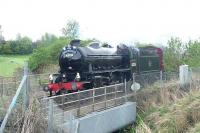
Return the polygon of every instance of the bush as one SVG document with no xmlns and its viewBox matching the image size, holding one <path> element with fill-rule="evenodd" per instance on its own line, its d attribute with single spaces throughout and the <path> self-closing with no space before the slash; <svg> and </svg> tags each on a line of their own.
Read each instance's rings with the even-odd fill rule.
<svg viewBox="0 0 200 133">
<path fill-rule="evenodd" d="M 48 49 L 42 48 L 35 50 L 34 51 L 30 58 L 29 59 L 29 66 L 32 71 L 34 71 L 38 69 L 40 67 L 44 66 L 46 64 L 50 63 L 50 54 L 49 56 L 48 52 L 49 54 Z"/>
<path fill-rule="evenodd" d="M 44 68 L 43 67 L 48 65 L 49 64 L 56 64 L 58 63 L 58 59 L 60 51 L 62 48 L 63 47 L 67 44 L 68 44 L 69 41 L 63 38 L 61 38 L 59 39 L 52 44 L 46 47 L 41 47 L 36 50 L 34 50 L 34 51 L 30 58 L 29 59 L 29 66 L 31 70 L 32 71 L 36 71 L 40 68 Z"/>
</svg>

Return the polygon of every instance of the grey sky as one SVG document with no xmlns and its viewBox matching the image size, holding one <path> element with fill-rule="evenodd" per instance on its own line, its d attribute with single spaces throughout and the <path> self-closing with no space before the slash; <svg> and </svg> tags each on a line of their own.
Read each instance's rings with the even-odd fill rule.
<svg viewBox="0 0 200 133">
<path fill-rule="evenodd" d="M 200 38 L 200 20 L 199 16 L 200 10 L 200 1 L 196 0 L 0 0 L 0 25 L 2 25 L 3 30 L 3 34 L 6 39 L 14 39 L 17 33 L 31 37 L 34 40 L 39 39 L 45 32 L 52 33 L 56 35 L 61 35 L 61 28 L 64 27 L 68 19 L 74 19 L 78 21 L 80 25 L 80 32 L 81 38 L 95 38 L 109 42 L 131 42 L 138 41 L 150 43 L 163 43 L 167 41 L 171 35 L 180 37 L 184 40 Z"/>
</svg>

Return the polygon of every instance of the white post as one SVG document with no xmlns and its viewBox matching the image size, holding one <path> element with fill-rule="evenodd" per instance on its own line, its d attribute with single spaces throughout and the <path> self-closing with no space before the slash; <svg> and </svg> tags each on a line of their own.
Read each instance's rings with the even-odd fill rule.
<svg viewBox="0 0 200 133">
<path fill-rule="evenodd" d="M 181 87 L 183 87 L 189 83 L 189 78 L 188 65 L 183 65 L 179 67 L 179 71 L 180 83 Z"/>
</svg>

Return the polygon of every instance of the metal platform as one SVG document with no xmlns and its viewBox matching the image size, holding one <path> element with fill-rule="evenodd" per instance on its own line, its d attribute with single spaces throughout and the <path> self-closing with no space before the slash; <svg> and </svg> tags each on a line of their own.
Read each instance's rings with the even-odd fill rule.
<svg viewBox="0 0 200 133">
<path fill-rule="evenodd" d="M 65 124 L 59 126 L 61 127 L 63 132 L 74 133 L 108 133 L 113 132 L 122 128 L 130 124 L 134 123 L 134 122 L 136 119 L 136 103 L 134 102 L 128 102 L 124 104 L 113 108 L 112 108 L 98 112 L 94 112 L 83 117 L 75 119 L 74 118 L 72 122 L 63 123 Z"/>
</svg>

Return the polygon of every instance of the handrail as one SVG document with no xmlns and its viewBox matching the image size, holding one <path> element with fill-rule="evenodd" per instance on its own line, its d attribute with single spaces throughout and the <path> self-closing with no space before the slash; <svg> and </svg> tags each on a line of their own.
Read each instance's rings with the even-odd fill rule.
<svg viewBox="0 0 200 133">
<path fill-rule="evenodd" d="M 65 94 L 61 95 L 54 96 L 50 97 L 47 97 L 40 100 L 45 100 L 52 99 L 64 96 L 72 95 L 82 93 L 91 91 L 96 90 L 104 89 L 106 87 L 107 88 L 117 86 L 123 85 L 125 83 L 119 83 L 121 84 L 117 84 L 103 87 L 95 88 L 81 91 L 70 93 Z"/>
</svg>

